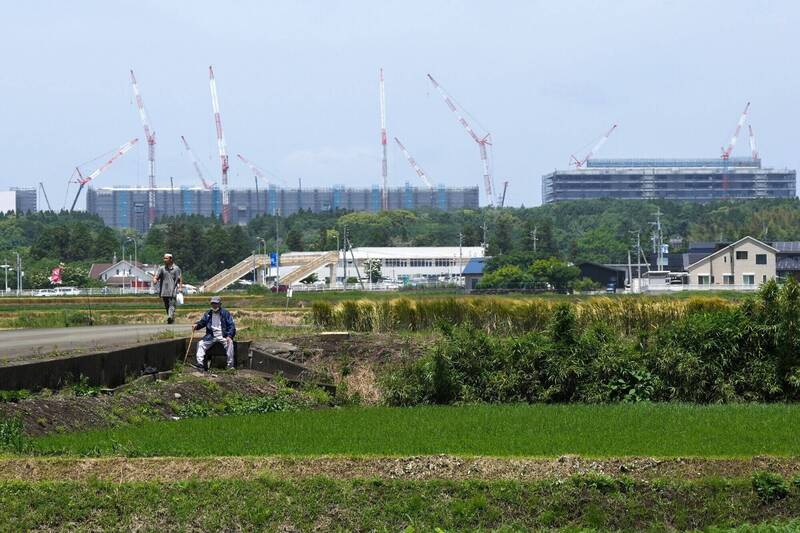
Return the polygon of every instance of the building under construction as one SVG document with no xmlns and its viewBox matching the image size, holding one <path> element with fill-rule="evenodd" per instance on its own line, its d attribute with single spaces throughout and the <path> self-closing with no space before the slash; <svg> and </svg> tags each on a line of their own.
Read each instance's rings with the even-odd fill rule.
<svg viewBox="0 0 800 533">
<path fill-rule="evenodd" d="M 706 202 L 725 199 L 792 198 L 796 196 L 796 170 L 763 168 L 760 159 L 746 158 L 731 158 L 727 159 L 588 159 L 581 167 L 568 170 L 558 170 L 542 177 L 542 203 L 550 203 L 559 201 L 603 198 L 624 199 L 659 199 Z"/>
<path fill-rule="evenodd" d="M 347 188 L 343 186 L 328 188 L 285 188 L 269 187 L 258 191 L 251 189 L 230 190 L 230 223 L 245 224 L 259 214 L 291 215 L 301 210 L 316 212 L 343 210 L 377 212 L 382 210 L 382 188 L 376 185 L 371 188 Z M 107 225 L 118 228 L 131 228 L 143 232 L 149 227 L 149 188 L 114 187 L 110 188 L 91 188 L 87 190 L 87 211 L 100 216 Z M 388 208 L 412 210 L 426 208 L 445 210 L 468 208 L 476 210 L 479 206 L 479 191 L 477 186 L 458 188 L 440 186 L 436 188 L 417 188 L 407 184 L 403 187 L 388 188 Z M 222 191 L 216 187 L 209 189 L 201 188 L 155 188 L 155 217 L 182 215 L 222 216 L 223 209 Z"/>
</svg>

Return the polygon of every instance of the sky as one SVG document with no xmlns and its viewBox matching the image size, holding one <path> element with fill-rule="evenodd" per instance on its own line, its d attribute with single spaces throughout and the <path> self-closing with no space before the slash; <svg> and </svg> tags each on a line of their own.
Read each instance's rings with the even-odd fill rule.
<svg viewBox="0 0 800 533">
<path fill-rule="evenodd" d="M 95 186 L 147 185 L 147 148 L 129 80 L 129 70 L 134 68 L 156 136 L 157 185 L 196 186 L 200 183 L 179 140 L 184 134 L 200 159 L 210 181 L 221 181 L 208 81 L 208 65 L 215 67 L 223 125 L 231 159 L 230 188 L 251 187 L 254 176 L 235 156 L 240 153 L 274 175 L 274 184 L 297 186 L 370 186 L 380 182 L 378 68 L 385 70 L 388 134 L 399 137 L 433 182 L 449 186 L 481 186 L 481 204 L 485 204 L 478 149 L 425 77 L 430 72 L 460 105 L 479 134 L 492 133 L 492 170 L 498 191 L 509 180 L 507 205 L 540 205 L 542 175 L 568 166 L 571 153 L 582 154 L 615 122 L 619 126 L 597 157 L 719 157 L 747 100 L 752 102 L 750 117 L 764 166 L 798 168 L 800 49 L 797 40 L 800 3 L 791 1 L 465 1 L 431 0 L 345 1 L 73 1 L 37 0 L 5 4 L 0 25 L 0 117 L 0 154 L 3 160 L 0 187 L 45 185 L 54 209 L 70 204 L 77 186 L 67 184 L 76 165 L 86 175 L 104 162 L 100 158 L 136 136 L 139 144 L 94 181 Z M 422 184 L 395 145 L 389 144 L 389 185 Z M 742 134 L 733 156 L 749 156 L 747 137 Z"/>
</svg>

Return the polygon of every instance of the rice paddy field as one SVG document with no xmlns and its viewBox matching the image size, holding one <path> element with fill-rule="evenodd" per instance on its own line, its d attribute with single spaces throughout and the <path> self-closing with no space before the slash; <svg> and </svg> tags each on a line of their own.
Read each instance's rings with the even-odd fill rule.
<svg viewBox="0 0 800 533">
<path fill-rule="evenodd" d="M 664 390 L 671 382 L 654 380 L 644 359 L 660 355 L 659 346 L 646 345 L 640 333 L 692 317 L 728 313 L 749 299 L 720 294 L 659 297 L 494 296 L 468 297 L 446 293 L 414 294 L 303 295 L 293 299 L 287 313 L 284 295 L 226 296 L 226 303 L 250 337 L 301 342 L 322 330 L 345 329 L 358 332 L 345 341 L 314 340 L 301 352 L 335 380 L 337 392 L 303 391 L 316 397 L 315 404 L 280 403 L 276 412 L 228 414 L 266 405 L 241 396 L 244 386 L 233 372 L 220 377 L 180 375 L 181 388 L 155 389 L 144 403 L 123 394 L 108 406 L 114 417 L 89 430 L 67 431 L 51 419 L 36 437 L 20 433 L 21 425 L 0 420 L 0 531 L 40 530 L 115 531 L 625 531 L 798 531 L 800 525 L 800 404 L 791 401 L 793 380 L 771 381 L 770 352 L 764 352 L 756 371 L 729 372 L 728 361 L 748 361 L 749 353 L 735 351 L 735 346 L 772 346 L 758 336 L 759 343 L 703 344 L 705 351 L 694 350 L 693 338 L 679 337 L 658 372 L 664 381 L 691 372 L 693 386 L 721 392 L 716 400 L 693 403 L 642 401 L 655 383 Z M 515 351 L 483 370 L 469 364 L 471 348 L 451 367 L 470 379 L 471 395 L 509 389 L 504 383 L 520 383 L 520 368 L 538 388 L 569 387 L 571 376 L 622 390 L 619 401 L 528 403 L 495 403 L 479 396 L 461 400 L 466 381 L 451 382 L 452 404 L 391 407 L 380 398 L 381 373 L 419 360 L 436 344 L 441 357 L 448 357 L 441 324 L 459 324 L 497 338 L 537 332 L 528 345 L 512 342 Z M 87 301 L 0 303 L 0 325 L 13 328 L 24 314 L 26 327 L 81 325 Z M 161 318 L 159 302 L 140 297 L 91 301 L 94 324 Z M 576 338 L 599 323 L 618 332 L 624 342 L 568 345 L 552 335 L 554 311 L 569 302 Z M 44 397 L 35 413 L 44 423 L 51 405 L 80 410 L 91 390 L 77 387 L 74 398 Z M 610 372 L 590 366 L 597 357 L 581 357 L 587 371 L 574 368 L 578 346 L 597 347 Z M 442 383 L 443 368 L 435 357 L 419 369 L 419 383 Z M 536 351 L 539 338 L 552 342 L 550 352 L 526 366 L 512 365 L 526 349 Z M 769 403 L 747 402 L 749 382 L 767 384 L 760 398 L 780 398 Z M 205 308 L 205 298 L 192 298 L 179 315 L 185 322 Z M 190 391 L 208 392 L 203 405 Z M 720 329 L 694 327 L 692 336 Z M 751 306 L 748 317 L 761 316 Z"/>
</svg>

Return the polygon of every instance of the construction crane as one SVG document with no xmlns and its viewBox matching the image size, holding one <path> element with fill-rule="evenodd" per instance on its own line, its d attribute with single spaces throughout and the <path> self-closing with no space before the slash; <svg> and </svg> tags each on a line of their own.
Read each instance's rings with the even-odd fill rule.
<svg viewBox="0 0 800 533">
<path fill-rule="evenodd" d="M 574 154 L 570 157 L 571 160 L 569 164 L 581 169 L 587 163 L 590 158 L 594 157 L 599 150 L 605 143 L 617 127 L 617 124 L 613 124 L 609 130 L 605 133 L 585 156 L 580 160 L 576 158 Z"/>
<path fill-rule="evenodd" d="M 503 208 L 505 203 L 506 195 L 509 182 L 507 180 L 503 182 L 503 191 L 500 200 L 500 207 Z"/>
<path fill-rule="evenodd" d="M 420 167 L 416 161 L 407 150 L 400 140 L 396 137 L 393 137 L 396 143 L 402 151 L 407 160 L 415 172 L 423 181 L 428 188 L 432 191 L 434 187 L 424 170 Z"/>
<path fill-rule="evenodd" d="M 438 91 L 451 111 L 457 116 L 459 122 L 465 129 L 472 139 L 478 144 L 483 168 L 484 187 L 487 200 L 492 207 L 495 205 L 493 181 L 491 176 L 488 158 L 487 147 L 492 144 L 491 138 L 491 134 L 487 133 L 484 137 L 479 137 L 463 117 L 450 97 L 431 75 L 427 73 L 427 77 Z"/>
<path fill-rule="evenodd" d="M 750 102 L 747 102 L 743 112 L 740 117 L 730 141 L 727 147 L 722 148 L 722 153 L 721 158 L 725 160 L 729 159 L 730 155 L 735 147 L 740 131 L 746 120 L 748 112 L 749 112 Z"/>
<path fill-rule="evenodd" d="M 138 142 L 138 138 L 134 138 L 123 145 L 101 166 L 85 177 L 81 174 L 80 169 L 76 167 L 75 172 L 77 176 L 76 182 L 80 185 L 72 204 L 70 211 L 74 211 L 74 209 L 80 194 L 85 186 L 87 184 L 97 177 L 106 170 L 120 157 L 126 153 Z"/>
<path fill-rule="evenodd" d="M 408 162 L 415 172 L 423 181 L 429 189 L 431 196 L 431 207 L 434 207 L 435 199 L 435 195 L 434 186 L 424 171 L 418 164 L 398 138 L 394 137 L 396 143 L 403 153 Z"/>
<path fill-rule="evenodd" d="M 222 179 L 222 219 L 223 223 L 229 223 L 230 213 L 228 181 L 228 171 L 229 167 L 226 143 L 224 138 L 220 114 L 216 83 L 212 66 L 209 66 L 209 77 L 213 111 L 216 129 L 218 149 L 220 158 Z"/>
<path fill-rule="evenodd" d="M 260 212 L 258 183 L 258 179 L 261 178 L 268 187 L 269 183 L 269 180 L 265 172 L 253 163 L 248 160 L 243 156 L 241 154 L 237 154 L 237 158 L 239 158 L 244 164 L 248 166 L 253 173 L 255 182 L 257 208 L 257 212 Z"/>
<path fill-rule="evenodd" d="M 384 78 L 383 69 L 379 68 L 379 89 L 380 111 L 380 138 L 382 154 L 381 167 L 382 182 L 381 201 L 383 210 L 388 210 L 388 173 L 387 150 L 386 108 L 384 84 Z"/>
<path fill-rule="evenodd" d="M 53 210 L 50 203 L 46 192 L 42 182 L 40 180 L 39 185 L 45 200 L 47 204 L 48 210 L 52 212 Z"/>
<path fill-rule="evenodd" d="M 181 136 L 182 143 L 192 159 L 193 165 L 196 173 L 198 177 L 201 181 L 202 185 L 205 190 L 210 190 L 213 188 L 213 184 L 208 182 L 205 178 L 203 173 L 201 169 L 200 163 L 198 159 L 189 145 L 184 136 Z"/>
<path fill-rule="evenodd" d="M 139 114 L 143 127 L 145 135 L 145 139 L 148 145 L 148 177 L 149 181 L 148 198 L 148 220 L 150 226 L 155 222 L 156 214 L 156 201 L 155 154 L 155 148 L 156 140 L 155 133 L 152 129 L 133 70 L 131 68 L 130 75 L 133 90 Z"/>
<path fill-rule="evenodd" d="M 757 148 L 756 142 L 752 127 L 751 125 L 748 125 L 749 133 L 749 139 L 751 154 L 752 159 L 755 161 L 759 159 L 759 154 Z"/>
</svg>

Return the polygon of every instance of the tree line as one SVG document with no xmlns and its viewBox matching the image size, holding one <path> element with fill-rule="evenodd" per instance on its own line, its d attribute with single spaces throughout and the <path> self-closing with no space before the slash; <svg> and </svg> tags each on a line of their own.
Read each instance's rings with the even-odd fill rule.
<svg viewBox="0 0 800 533">
<path fill-rule="evenodd" d="M 120 258 L 124 242 L 129 250 L 136 239 L 140 261 L 157 263 L 165 250 L 173 253 L 190 281 L 201 281 L 250 255 L 263 241 L 270 252 L 332 250 L 343 247 L 345 231 L 352 246 L 478 246 L 486 244 L 487 254 L 492 256 L 490 271 L 514 264 L 530 279 L 537 277 L 530 269 L 535 261 L 553 258 L 568 262 L 625 262 L 636 230 L 640 232 L 646 250 L 656 210 L 660 213 L 665 238 L 674 252 L 683 252 L 690 241 L 732 241 L 747 235 L 767 241 L 800 240 L 800 200 L 717 201 L 706 204 L 688 202 L 597 200 L 564 202 L 530 208 L 394 211 L 376 213 L 337 211 L 314 213 L 305 210 L 285 217 L 259 216 L 244 226 L 226 226 L 218 219 L 193 215 L 161 219 L 144 235 L 105 226 L 99 217 L 80 212 L 0 214 L 0 259 L 11 265 L 15 253 L 21 253 L 27 269 L 45 272 L 60 262 L 86 271 L 92 262 L 110 262 L 115 255 Z"/>
</svg>

